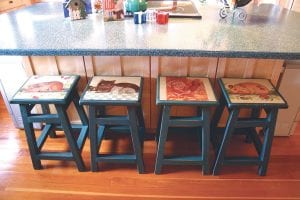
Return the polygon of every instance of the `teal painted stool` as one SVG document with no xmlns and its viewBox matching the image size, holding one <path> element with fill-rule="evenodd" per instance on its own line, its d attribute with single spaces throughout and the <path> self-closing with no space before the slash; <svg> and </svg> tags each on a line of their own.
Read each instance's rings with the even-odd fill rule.
<svg viewBox="0 0 300 200">
<path fill-rule="evenodd" d="M 243 79 L 223 78 L 218 80 L 222 93 L 220 103 L 221 104 L 217 109 L 211 123 L 212 137 L 211 136 L 212 142 L 217 150 L 217 154 L 213 170 L 213 175 L 217 175 L 222 165 L 229 164 L 236 164 L 243 165 L 247 164 L 258 165 L 258 174 L 262 176 L 266 175 L 269 160 L 276 122 L 278 110 L 280 108 L 287 108 L 287 104 L 285 100 L 268 80 L 262 79 Z M 245 134 L 248 141 L 253 142 L 258 155 L 257 157 L 242 156 L 228 157 L 225 156 L 225 152 L 229 145 L 229 140 L 234 133 Z M 229 111 L 229 115 L 226 126 L 225 128 L 218 128 L 217 126 L 225 107 L 227 107 Z M 240 110 L 244 108 L 251 109 L 251 116 L 246 118 L 239 117 Z M 263 142 L 256 129 L 258 127 L 262 127 Z M 267 114 L 265 118 L 260 117 L 261 110 L 265 110 L 266 114 Z M 224 135 L 219 141 L 218 136 L 219 129 Z"/>
<path fill-rule="evenodd" d="M 130 163 L 136 163 L 139 173 L 144 173 L 144 167 L 142 153 L 142 149 L 143 145 L 145 128 L 142 109 L 141 106 L 141 102 L 143 83 L 143 79 L 140 77 L 124 77 L 94 76 L 90 82 L 80 100 L 80 104 L 89 105 L 89 129 L 91 157 L 91 171 L 98 171 L 98 162 Z M 101 154 L 99 151 L 104 134 L 108 130 L 119 131 L 128 128 L 131 136 L 134 152 L 134 154 Z M 111 116 L 105 114 L 105 106 L 127 106 L 128 116 Z"/>
<path fill-rule="evenodd" d="M 85 166 L 81 154 L 82 149 L 88 134 L 88 119 L 83 109 L 79 104 L 79 96 L 76 90 L 76 86 L 80 78 L 79 76 L 33 76 L 27 80 L 27 81 L 12 98 L 11 103 L 20 105 L 20 108 L 25 132 L 34 170 L 35 169 L 42 169 L 41 160 L 56 160 L 75 161 L 79 171 L 85 171 Z M 42 151 L 42 148 L 48 136 L 55 137 L 55 130 L 60 130 L 64 131 L 68 143 L 71 151 L 63 152 L 54 152 Z M 66 111 L 71 102 L 73 102 L 82 122 L 82 125 L 71 125 Z M 37 139 L 33 127 L 33 122 L 43 123 L 43 128 L 39 137 Z M 31 111 L 38 103 L 42 108 L 42 114 L 32 114 Z M 49 104 L 53 104 L 57 111 L 57 114 L 50 114 Z M 80 132 L 78 137 L 74 135 L 76 131 Z"/>
<path fill-rule="evenodd" d="M 160 174 L 161 172 L 162 165 L 202 165 L 203 171 L 202 169 L 203 174 L 209 174 L 209 162 L 208 158 L 209 154 L 210 114 L 210 108 L 218 104 L 210 82 L 208 78 L 186 77 L 159 77 L 157 80 L 157 96 L 156 103 L 161 106 L 161 110 L 158 128 L 159 132 L 158 137 L 158 144 L 155 168 L 155 174 Z M 199 134 L 202 139 L 201 145 L 202 147 L 202 155 L 180 156 L 164 156 L 164 148 L 167 138 L 169 127 L 201 127 L 199 130 Z M 170 114 L 171 107 L 176 105 L 177 106 L 186 106 L 190 105 L 198 107 L 198 116 L 188 117 L 171 117 Z"/>
</svg>

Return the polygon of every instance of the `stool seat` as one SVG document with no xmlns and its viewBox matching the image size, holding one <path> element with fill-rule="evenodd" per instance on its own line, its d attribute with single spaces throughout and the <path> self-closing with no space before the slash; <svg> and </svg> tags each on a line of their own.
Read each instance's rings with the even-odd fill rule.
<svg viewBox="0 0 300 200">
<path fill-rule="evenodd" d="M 162 165 L 166 164 L 179 165 L 202 165 L 203 170 L 203 174 L 209 174 L 209 168 L 208 156 L 209 152 L 209 136 L 210 132 L 209 128 L 210 120 L 210 107 L 218 105 L 215 95 L 210 82 L 208 78 L 192 77 L 159 77 L 157 80 L 157 95 L 156 104 L 162 105 L 158 123 L 158 145 L 155 169 L 155 174 L 159 174 L 161 171 Z M 195 127 L 201 139 L 201 147 L 202 155 L 194 156 L 196 155 L 191 155 L 175 156 L 177 155 L 167 156 L 164 155 L 164 148 L 168 133 L 169 127 Z M 196 106 L 198 110 L 197 116 L 178 116 L 174 117 L 170 115 L 171 106 L 187 106 L 189 105 Z"/>
<path fill-rule="evenodd" d="M 141 105 L 143 81 L 142 77 L 127 77 L 105 76 L 93 76 L 80 99 L 80 104 L 87 105 L 89 106 L 89 128 L 91 156 L 91 168 L 93 172 L 98 171 L 98 162 L 134 163 L 136 162 L 139 173 L 144 173 L 144 167 L 142 155 L 142 150 L 144 138 L 145 127 Z M 100 146 L 106 132 L 111 129 L 111 133 L 118 131 L 128 131 L 128 126 L 130 131 L 134 152 L 134 154 L 104 154 L 99 152 Z M 126 106 L 128 112 L 127 116 L 117 116 L 107 115 L 105 112 L 105 106 Z"/>
<path fill-rule="evenodd" d="M 141 77 L 132 77 L 100 76 L 94 76 L 90 82 L 83 95 L 80 101 L 82 104 L 113 105 L 133 105 L 138 104 L 141 100 L 141 94 L 142 96 L 141 89 L 142 81 Z"/>
<path fill-rule="evenodd" d="M 85 171 L 85 166 L 81 154 L 82 149 L 88 133 L 88 120 L 83 108 L 79 104 L 79 96 L 76 90 L 76 86 L 80 78 L 79 76 L 66 75 L 68 76 L 31 76 L 12 98 L 11 103 L 20 105 L 20 108 L 25 132 L 34 169 L 42 169 L 41 160 L 58 160 L 75 161 L 79 171 Z M 60 130 L 64 131 L 70 150 L 62 152 L 47 151 L 43 149 L 43 146 L 46 141 L 48 136 L 55 137 L 55 130 Z M 73 102 L 79 115 L 82 124 L 71 124 L 67 114 L 67 108 Z M 40 135 L 37 139 L 33 127 L 33 122 L 43 123 L 43 128 Z M 42 109 L 42 113 L 31 113 L 32 109 L 40 103 Z M 57 113 L 54 114 L 50 112 L 49 104 L 53 104 Z M 79 135 L 77 134 L 79 130 Z"/>
<path fill-rule="evenodd" d="M 228 78 L 220 78 L 220 85 L 229 107 L 233 107 L 238 106 L 247 107 L 247 106 L 251 107 L 255 106 L 272 107 L 276 107 L 283 108 L 287 107 L 287 103 L 274 87 L 269 80 L 263 79 L 250 79 Z"/>
<path fill-rule="evenodd" d="M 216 150 L 216 159 L 214 164 L 213 173 L 214 175 L 218 174 L 222 165 L 229 164 L 238 164 L 243 165 L 245 164 L 258 165 L 258 174 L 262 176 L 266 175 L 271 149 L 277 117 L 278 109 L 283 108 L 287 108 L 287 104 L 285 100 L 275 88 L 268 79 L 248 79 L 226 78 L 222 78 L 217 80 L 221 88 L 220 106 L 216 110 L 211 123 L 211 129 L 212 131 L 211 140 Z M 241 156 L 230 157 L 225 155 L 226 150 L 229 146 L 229 142 L 232 135 L 236 133 L 246 135 L 246 140 L 254 144 L 257 153 L 257 157 Z M 218 123 L 226 106 L 229 112 L 229 116 L 225 127 L 218 127 Z M 251 112 L 250 116 L 244 117 L 238 115 L 243 108 L 247 108 Z M 220 141 L 218 138 L 218 134 L 219 132 L 224 133 Z M 263 109 L 266 113 L 266 117 L 261 117 L 261 112 Z M 262 128 L 260 133 L 257 128 Z"/>
<path fill-rule="evenodd" d="M 157 84 L 157 97 L 156 102 L 159 106 L 160 104 L 169 105 L 201 105 L 205 106 L 216 105 L 217 101 L 213 90 L 210 82 L 208 78 L 192 77 L 159 77 Z"/>
<path fill-rule="evenodd" d="M 51 103 L 64 104 L 66 103 L 68 97 L 70 97 L 70 92 L 74 90 L 79 79 L 79 76 L 70 76 L 67 75 L 63 76 L 34 76 L 30 77 L 18 91 L 14 96 L 10 102 L 18 104 L 21 103 L 30 103 L 47 104 Z"/>
</svg>

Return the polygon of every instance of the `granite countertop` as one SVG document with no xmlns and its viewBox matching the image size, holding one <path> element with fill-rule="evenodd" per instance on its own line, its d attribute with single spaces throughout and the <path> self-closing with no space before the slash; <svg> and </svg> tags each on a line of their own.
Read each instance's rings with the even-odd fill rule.
<svg viewBox="0 0 300 200">
<path fill-rule="evenodd" d="M 104 22 L 100 14 L 89 15 L 87 19 L 74 21 L 63 17 L 62 5 L 58 3 L 39 3 L 32 6 L 16 11 L 0 15 L 1 30 L 0 35 L 0 55 L 119 55 L 140 56 L 144 55 L 157 56 L 198 56 L 231 57 L 273 58 L 288 59 L 300 59 L 300 13 L 290 11 L 272 5 L 246 6 L 248 16 L 244 23 L 233 19 L 221 20 L 218 15 L 218 9 L 207 6 L 201 6 L 202 19 L 170 19 L 168 25 L 160 25 L 153 23 L 135 25 L 132 18 L 115 22 Z"/>
</svg>

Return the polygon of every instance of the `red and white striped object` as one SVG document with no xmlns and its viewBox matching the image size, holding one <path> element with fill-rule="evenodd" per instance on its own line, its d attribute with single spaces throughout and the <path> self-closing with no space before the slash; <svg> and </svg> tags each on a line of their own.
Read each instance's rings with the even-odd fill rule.
<svg viewBox="0 0 300 200">
<path fill-rule="evenodd" d="M 114 9 L 115 7 L 115 5 L 114 0 L 103 0 L 103 9 L 106 10 Z"/>
</svg>

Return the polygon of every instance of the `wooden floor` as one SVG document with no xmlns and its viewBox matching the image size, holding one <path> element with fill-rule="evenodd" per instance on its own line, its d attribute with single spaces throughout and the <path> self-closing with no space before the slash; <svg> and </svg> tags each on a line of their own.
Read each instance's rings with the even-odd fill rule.
<svg viewBox="0 0 300 200">
<path fill-rule="evenodd" d="M 146 174 L 138 174 L 135 165 L 100 164 L 101 172 L 94 173 L 90 172 L 78 172 L 73 162 L 50 161 L 42 161 L 44 170 L 33 170 L 23 130 L 15 129 L 1 99 L 0 104 L 0 200 L 15 200 L 26 199 L 31 200 L 40 199 L 44 200 L 53 199 L 79 199 L 83 200 L 90 199 L 213 199 L 300 199 L 300 125 L 296 131 L 296 135 L 289 137 L 276 137 L 273 144 L 272 155 L 270 160 L 268 174 L 264 177 L 257 176 L 256 172 L 257 168 L 252 166 L 227 166 L 223 168 L 220 176 L 202 176 L 200 166 L 165 166 L 161 175 L 153 175 L 156 147 L 155 142 L 151 140 L 145 142 L 144 155 L 146 170 Z M 168 141 L 167 152 L 195 153 L 199 148 L 193 135 L 184 137 L 187 142 L 183 143 L 182 137 L 174 136 Z M 115 151 L 125 151 L 129 150 L 127 139 L 123 137 L 114 143 L 110 140 L 106 140 L 103 151 L 110 151 L 113 147 Z M 49 139 L 45 148 L 52 149 L 58 148 L 62 149 L 67 148 L 63 136 L 53 139 Z M 85 163 L 89 168 L 89 141 L 86 142 L 83 154 Z M 230 152 L 235 153 L 245 151 L 234 145 Z M 251 154 L 252 150 L 246 152 Z"/>
</svg>

